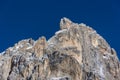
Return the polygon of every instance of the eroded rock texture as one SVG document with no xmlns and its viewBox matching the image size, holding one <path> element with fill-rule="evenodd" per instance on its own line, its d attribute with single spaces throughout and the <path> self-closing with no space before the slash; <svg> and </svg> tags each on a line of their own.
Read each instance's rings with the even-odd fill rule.
<svg viewBox="0 0 120 80">
<path fill-rule="evenodd" d="M 5 52 L 1 53 L 0 58 L 0 80 L 120 80 L 120 63 L 116 55 L 116 53 L 114 49 L 110 47 L 108 43 L 98 34 L 97 35 L 96 31 L 89 27 L 84 24 L 80 24 L 74 23 L 68 19 L 66 18 L 62 18 L 60 24 L 60 29 L 62 30 L 57 31 L 54 36 L 47 41 L 46 41 L 45 37 L 42 37 L 35 41 L 31 39 L 23 40 L 19 42 L 13 47 L 8 48 Z"/>
</svg>

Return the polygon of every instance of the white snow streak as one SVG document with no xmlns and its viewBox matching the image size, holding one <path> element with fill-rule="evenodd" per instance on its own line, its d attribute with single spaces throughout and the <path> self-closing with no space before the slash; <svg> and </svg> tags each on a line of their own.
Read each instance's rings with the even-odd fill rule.
<svg viewBox="0 0 120 80">
<path fill-rule="evenodd" d="M 67 29 L 62 29 L 64 30 L 60 30 L 55 33 L 56 35 L 65 31 L 67 31 Z"/>
</svg>

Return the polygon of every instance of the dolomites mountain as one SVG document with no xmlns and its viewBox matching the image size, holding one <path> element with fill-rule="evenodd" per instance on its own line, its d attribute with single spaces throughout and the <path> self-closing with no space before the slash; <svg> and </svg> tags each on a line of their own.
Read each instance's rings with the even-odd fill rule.
<svg viewBox="0 0 120 80">
<path fill-rule="evenodd" d="M 23 40 L 17 43 L 12 47 L 9 48 L 5 51 L 1 53 L 0 58 L 0 80 L 120 80 L 120 63 L 118 58 L 114 49 L 110 47 L 108 43 L 98 34 L 97 34 L 95 30 L 88 26 L 82 23 L 80 24 L 74 23 L 68 19 L 66 18 L 62 18 L 60 22 L 60 30 L 56 32 L 54 36 L 52 37 L 47 41 L 46 41 L 45 37 L 41 37 L 37 40 L 29 39 Z"/>
</svg>

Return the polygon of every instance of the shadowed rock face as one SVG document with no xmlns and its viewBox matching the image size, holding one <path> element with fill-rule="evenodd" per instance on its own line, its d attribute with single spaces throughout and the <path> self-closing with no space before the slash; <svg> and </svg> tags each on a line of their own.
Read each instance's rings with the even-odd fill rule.
<svg viewBox="0 0 120 80">
<path fill-rule="evenodd" d="M 110 47 L 108 43 L 98 34 L 97 35 L 96 31 L 89 27 L 84 24 L 80 24 L 74 23 L 68 19 L 66 18 L 62 18 L 60 24 L 60 29 L 62 30 L 57 31 L 53 37 L 51 37 L 47 42 L 44 36 L 35 41 L 31 39 L 29 39 L 23 40 L 19 42 L 13 47 L 9 48 L 0 55 L 0 80 L 120 80 L 120 63 L 116 55 L 116 53 L 114 49 Z"/>
</svg>

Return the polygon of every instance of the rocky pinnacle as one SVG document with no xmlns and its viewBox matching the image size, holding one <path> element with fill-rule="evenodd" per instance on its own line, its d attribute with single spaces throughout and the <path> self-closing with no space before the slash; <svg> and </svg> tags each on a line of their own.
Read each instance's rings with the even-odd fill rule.
<svg viewBox="0 0 120 80">
<path fill-rule="evenodd" d="M 22 40 L 15 44 L 14 46 L 7 49 L 3 52 L 0 55 L 0 80 L 120 80 L 120 63 L 115 50 L 112 48 L 110 46 L 103 37 L 100 36 L 95 30 L 88 26 L 82 23 L 81 24 L 75 23 L 70 20 L 66 18 L 62 18 L 60 22 L 60 30 L 56 32 L 54 36 L 52 37 L 47 41 L 45 37 L 41 37 L 37 40 L 29 39 Z"/>
</svg>

